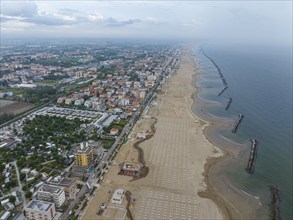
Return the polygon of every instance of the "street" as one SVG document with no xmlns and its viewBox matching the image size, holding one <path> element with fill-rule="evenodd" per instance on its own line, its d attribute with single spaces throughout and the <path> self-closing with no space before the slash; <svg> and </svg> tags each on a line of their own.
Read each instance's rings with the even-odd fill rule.
<svg viewBox="0 0 293 220">
<path fill-rule="evenodd" d="M 18 183 L 19 187 L 19 190 L 21 194 L 22 198 L 22 203 L 24 208 L 26 205 L 26 200 L 25 195 L 22 189 L 22 184 L 21 184 L 19 171 L 16 161 L 14 161 L 10 163 L 14 166 L 15 166 L 17 178 Z"/>
<path fill-rule="evenodd" d="M 108 151 L 104 155 L 100 162 L 94 171 L 94 174 L 89 177 L 87 181 L 88 184 L 84 184 L 80 191 L 78 193 L 75 200 L 70 204 L 68 208 L 63 214 L 60 219 L 68 219 L 69 217 L 69 213 L 74 210 L 73 209 L 76 205 L 80 203 L 81 199 L 86 193 L 90 191 L 89 187 L 87 186 L 92 186 L 97 180 L 97 176 L 99 172 L 96 171 L 100 170 L 103 171 L 103 167 L 106 162 L 108 164 L 111 158 L 113 153 L 117 148 L 118 146 L 122 144 L 124 136 L 125 137 L 127 137 L 132 128 L 141 115 L 145 107 L 148 105 L 152 98 L 155 91 L 158 87 L 163 78 L 164 78 L 166 69 L 170 66 L 173 61 L 175 57 L 175 55 L 172 59 L 162 72 L 161 76 L 160 77 L 156 82 L 152 89 L 150 91 L 146 96 L 143 102 L 134 114 L 133 116 L 124 127 L 121 132 L 119 136 L 116 139 L 114 143 Z"/>
</svg>

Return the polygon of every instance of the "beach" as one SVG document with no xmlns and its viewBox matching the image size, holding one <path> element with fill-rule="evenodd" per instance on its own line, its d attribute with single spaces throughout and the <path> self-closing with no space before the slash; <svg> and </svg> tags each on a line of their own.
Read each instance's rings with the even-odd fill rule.
<svg viewBox="0 0 293 220">
<path fill-rule="evenodd" d="M 198 93 L 195 85 L 197 70 L 191 50 L 183 50 L 180 67 L 176 74 L 170 77 L 149 107 L 145 110 L 141 118 L 135 125 L 127 141 L 120 149 L 104 178 L 100 183 L 100 187 L 94 194 L 82 215 L 84 219 L 100 219 L 123 218 L 127 215 L 126 205 L 126 198 L 121 205 L 113 205 L 110 200 L 114 191 L 119 188 L 125 189 L 131 193 L 132 202 L 129 209 L 134 219 L 219 219 L 250 219 L 257 216 L 261 218 L 262 214 L 258 213 L 259 199 L 243 191 L 239 190 L 229 182 L 226 176 L 227 170 L 231 169 L 231 165 L 237 158 L 242 157 L 241 151 L 242 145 L 228 140 L 221 139 L 217 129 L 231 126 L 230 121 L 224 121 L 201 114 L 195 115 L 191 109 L 202 101 L 196 98 Z M 137 179 L 128 176 L 118 175 L 120 169 L 119 165 L 126 162 L 138 164 L 142 161 L 140 153 L 143 152 L 143 160 L 147 170 L 147 176 Z M 105 203 L 110 206 L 102 216 L 97 215 L 101 203 Z M 142 132 L 147 135 L 146 141 L 136 137 Z M 211 143 L 218 144 L 219 148 Z"/>
</svg>

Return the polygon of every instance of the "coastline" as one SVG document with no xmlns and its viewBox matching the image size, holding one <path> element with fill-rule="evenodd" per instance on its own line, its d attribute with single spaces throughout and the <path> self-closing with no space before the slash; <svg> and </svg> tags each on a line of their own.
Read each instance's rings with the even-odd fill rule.
<svg viewBox="0 0 293 220">
<path fill-rule="evenodd" d="M 131 137 L 120 149 L 103 180 L 100 184 L 100 186 L 85 212 L 83 219 L 90 219 L 97 218 L 96 213 L 101 202 L 107 202 L 113 208 L 110 202 L 111 192 L 118 188 L 122 188 L 130 192 L 135 201 L 131 209 L 133 217 L 139 219 L 222 219 L 226 218 L 225 214 L 212 200 L 200 197 L 197 192 L 205 190 L 207 186 L 204 179 L 203 173 L 207 158 L 213 157 L 217 157 L 222 153 L 205 137 L 204 132 L 206 125 L 202 120 L 191 112 L 191 108 L 193 101 L 191 96 L 194 90 L 190 82 L 193 78 L 192 76 L 195 72 L 194 62 L 191 50 L 184 48 L 182 55 L 181 65 L 177 73 L 171 76 L 163 86 L 160 93 L 136 124 L 130 135 Z M 117 175 L 119 171 L 119 164 L 126 162 L 137 163 L 138 153 L 133 146 L 137 139 L 137 133 L 142 132 L 147 132 L 155 121 L 151 118 L 154 117 L 158 120 L 155 126 L 156 132 L 153 137 L 141 143 L 140 146 L 144 152 L 146 166 L 150 168 L 147 176 L 141 179 L 135 181 L 131 181 L 132 177 Z M 114 213 L 106 212 L 106 216 L 99 217 L 99 219 L 110 219 L 118 216 Z"/>
<path fill-rule="evenodd" d="M 222 156 L 218 157 L 209 157 L 206 161 L 203 174 L 207 186 L 206 190 L 198 193 L 199 197 L 211 199 L 219 208 L 226 219 L 251 219 L 255 218 L 262 219 L 266 219 L 267 217 L 261 208 L 261 204 L 259 199 L 239 189 L 232 185 L 227 176 L 229 172 L 227 168 L 231 169 L 231 165 L 244 154 L 244 145 L 222 137 L 221 137 L 220 132 L 231 127 L 231 119 L 227 118 L 217 118 L 203 110 L 205 106 L 208 102 L 198 97 L 201 90 L 196 84 L 199 76 L 200 76 L 195 58 L 193 56 L 194 65 L 196 69 L 193 75 L 191 85 L 194 87 L 194 91 L 191 96 L 193 102 L 191 109 L 193 113 L 207 124 L 204 129 L 203 134 L 207 140 L 222 152 Z"/>
</svg>

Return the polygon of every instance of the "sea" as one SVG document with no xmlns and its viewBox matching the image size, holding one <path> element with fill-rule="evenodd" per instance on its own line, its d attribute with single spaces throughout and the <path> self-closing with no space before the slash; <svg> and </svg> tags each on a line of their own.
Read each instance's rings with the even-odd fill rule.
<svg viewBox="0 0 293 220">
<path fill-rule="evenodd" d="M 272 199 L 269 186 L 277 186 L 280 191 L 280 219 L 293 219 L 293 208 L 292 154 L 293 150 L 292 137 L 292 81 L 292 47 L 278 46 L 251 45 L 210 43 L 206 43 L 194 48 L 194 55 L 199 74 L 196 81 L 196 86 L 199 90 L 198 98 L 206 104 L 201 106 L 201 111 L 219 120 L 230 121 L 230 125 L 220 131 L 221 137 L 239 143 L 244 146 L 242 150 L 243 156 L 229 174 L 229 181 L 240 190 L 259 198 L 264 209 L 270 211 Z M 248 174 L 245 169 L 247 164 L 251 144 L 250 139 L 256 139 L 258 143 L 255 164 L 254 173 Z M 217 70 L 211 61 L 203 55 L 203 50 L 218 65 L 228 85 L 228 89 L 218 96 L 219 93 L 224 87 Z M 243 114 L 244 118 L 235 134 L 231 132 L 234 123 L 238 118 L 238 114 Z M 225 110 L 228 98 L 232 98 L 230 108 Z"/>
</svg>

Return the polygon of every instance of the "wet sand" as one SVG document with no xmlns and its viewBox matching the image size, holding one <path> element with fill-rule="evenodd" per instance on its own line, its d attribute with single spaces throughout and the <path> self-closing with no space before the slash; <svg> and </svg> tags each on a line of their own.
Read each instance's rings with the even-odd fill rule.
<svg viewBox="0 0 293 220">
<path fill-rule="evenodd" d="M 201 90 L 196 87 L 196 85 L 198 74 L 195 73 L 192 84 L 196 89 L 193 95 L 194 102 L 192 108 L 195 113 L 209 125 L 205 128 L 204 133 L 207 139 L 213 144 L 220 148 L 223 153 L 222 157 L 208 159 L 205 168 L 204 177 L 208 187 L 205 192 L 200 192 L 199 195 L 204 198 L 208 198 L 214 201 L 221 210 L 225 217 L 229 219 L 267 219 L 269 215 L 262 207 L 260 199 L 243 191 L 236 188 L 230 181 L 228 176 L 235 166 L 239 166 L 239 163 L 243 163 L 243 157 L 247 157 L 244 154 L 247 147 L 242 144 L 232 141 L 223 137 L 222 132 L 225 130 L 231 130 L 234 124 L 234 120 L 227 118 L 218 118 L 209 114 L 203 110 L 208 103 L 197 97 Z M 240 171 L 245 173 L 244 169 L 247 164 L 243 164 L 243 170 Z"/>
</svg>

